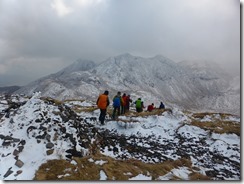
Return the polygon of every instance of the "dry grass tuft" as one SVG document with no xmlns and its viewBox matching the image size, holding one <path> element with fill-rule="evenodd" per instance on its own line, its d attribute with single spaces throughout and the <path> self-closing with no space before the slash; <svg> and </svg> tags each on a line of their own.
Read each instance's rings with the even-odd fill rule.
<svg viewBox="0 0 244 184">
<path fill-rule="evenodd" d="M 200 174 L 201 173 L 192 172 L 194 173 L 191 173 L 189 176 L 191 181 L 192 180 L 197 181 L 195 180 L 201 181 L 206 180 L 210 180 L 210 178 L 208 176 Z"/>
<path fill-rule="evenodd" d="M 67 102 L 74 102 L 72 101 L 77 102 L 81 102 L 81 103 L 85 101 L 84 99 L 67 99 L 63 101 L 64 103 Z"/>
<path fill-rule="evenodd" d="M 64 175 L 69 173 L 70 174 L 68 171 L 68 168 L 71 168 L 72 171 L 74 169 L 74 165 L 73 165 L 69 162 L 65 160 L 49 160 L 48 162 L 41 165 L 35 175 L 34 181 L 35 180 L 56 180 L 61 179 L 57 177 L 60 175 Z"/>
<path fill-rule="evenodd" d="M 215 115 L 216 113 L 207 112 L 204 112 L 200 113 L 196 113 L 192 114 L 192 117 L 195 118 L 202 119 L 206 116 L 208 115 L 211 116 Z"/>
<path fill-rule="evenodd" d="M 224 119 L 228 117 L 233 116 L 233 115 L 226 113 L 218 113 L 206 112 L 202 112 L 200 113 L 193 113 L 192 116 L 193 118 L 202 119 L 206 116 L 208 115 L 209 116 L 213 117 L 215 115 L 220 115 L 220 118 Z"/>
<path fill-rule="evenodd" d="M 184 158 L 178 160 L 172 161 L 166 161 L 162 163 L 158 163 L 152 164 L 146 163 L 136 160 L 116 160 L 110 157 L 103 155 L 99 151 L 94 154 L 81 158 L 72 158 L 78 164 L 74 165 L 68 161 L 64 160 L 51 160 L 46 163 L 42 164 L 36 173 L 34 180 L 86 180 L 95 181 L 100 179 L 100 171 L 104 171 L 107 177 L 107 180 L 127 180 L 140 174 L 152 177 L 152 180 L 156 180 L 160 177 L 170 172 L 173 168 L 186 167 L 192 172 L 190 176 L 191 180 L 195 180 L 210 179 L 207 177 L 199 174 L 192 171 L 191 167 L 192 163 L 191 163 L 190 159 Z M 97 161 L 102 161 L 105 163 L 101 165 L 94 163 Z M 174 180 L 180 180 L 176 176 L 171 179 Z"/>
<path fill-rule="evenodd" d="M 146 117 L 154 115 L 162 115 L 162 113 L 167 112 L 173 113 L 172 112 L 172 110 L 170 109 L 154 109 L 154 110 L 150 112 L 146 111 L 140 112 L 140 113 L 132 111 L 130 111 L 126 113 L 125 112 L 125 116 L 138 117 Z"/>
<path fill-rule="evenodd" d="M 86 107 L 81 106 L 77 105 L 75 105 L 72 107 L 72 111 L 73 109 L 76 113 L 87 112 L 89 113 L 94 111 L 98 109 L 96 106 Z"/>
<path fill-rule="evenodd" d="M 52 98 L 50 97 L 41 97 L 40 99 L 44 101 L 45 102 L 50 102 L 55 104 L 56 106 L 64 104 L 63 103 L 63 102 Z"/>
<path fill-rule="evenodd" d="M 240 124 L 232 121 L 223 121 L 217 120 L 213 122 L 205 122 L 193 121 L 190 123 L 194 126 L 197 126 L 203 129 L 208 130 L 211 132 L 222 134 L 224 133 L 228 134 L 232 134 L 233 133 L 239 136 L 240 136 L 240 132 L 241 128 L 240 129 Z"/>
</svg>

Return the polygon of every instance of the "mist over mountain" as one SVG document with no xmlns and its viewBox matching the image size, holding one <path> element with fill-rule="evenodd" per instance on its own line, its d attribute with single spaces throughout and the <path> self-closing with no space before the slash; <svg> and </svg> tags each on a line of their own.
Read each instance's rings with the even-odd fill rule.
<svg viewBox="0 0 244 184">
<path fill-rule="evenodd" d="M 0 87 L 0 94 L 10 94 L 21 88 L 20 86 L 8 86 L 4 87 Z"/>
<path fill-rule="evenodd" d="M 110 99 L 119 91 L 131 94 L 134 101 L 140 96 L 145 104 L 154 103 L 158 105 L 161 100 L 169 107 L 176 107 L 188 110 L 228 112 L 235 114 L 240 114 L 240 79 L 234 77 L 234 79 L 216 65 L 212 63 L 204 62 L 196 64 L 195 62 L 187 61 L 177 63 L 163 56 L 158 55 L 151 58 L 145 58 L 131 55 L 127 53 L 115 57 L 111 57 L 99 64 L 86 60 L 78 60 L 74 63 L 58 72 L 35 81 L 27 85 L 16 91 L 16 93 L 22 93 L 30 95 L 36 91 L 41 91 L 43 96 L 47 96 L 62 100 L 75 98 L 96 100 L 97 96 L 107 88 L 110 92 Z"/>
</svg>

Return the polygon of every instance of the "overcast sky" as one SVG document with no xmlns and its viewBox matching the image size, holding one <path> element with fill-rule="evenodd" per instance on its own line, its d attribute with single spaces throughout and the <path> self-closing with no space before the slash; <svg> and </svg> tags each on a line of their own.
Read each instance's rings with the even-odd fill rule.
<svg viewBox="0 0 244 184">
<path fill-rule="evenodd" d="M 159 54 L 169 58 L 177 62 L 184 60 L 206 60 L 219 63 L 230 71 L 238 74 L 240 70 L 240 0 L 0 0 L 0 86 L 19 85 L 24 85 L 43 76 L 56 72 L 80 58 L 100 62 L 110 57 L 125 53 L 129 53 L 133 55 L 145 57 L 152 57 Z"/>
</svg>

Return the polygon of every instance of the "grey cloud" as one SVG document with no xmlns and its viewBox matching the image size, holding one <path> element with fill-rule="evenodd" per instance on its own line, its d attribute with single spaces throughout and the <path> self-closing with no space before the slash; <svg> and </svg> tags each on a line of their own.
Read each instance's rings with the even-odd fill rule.
<svg viewBox="0 0 244 184">
<path fill-rule="evenodd" d="M 29 62 L 29 68 L 25 68 L 25 72 L 29 70 L 41 72 L 35 76 L 34 72 L 32 78 L 35 79 L 49 72 L 55 72 L 60 68 L 66 66 L 79 58 L 89 59 L 100 62 L 111 56 L 114 56 L 125 52 L 146 57 L 150 57 L 159 54 L 163 55 L 176 61 L 187 60 L 208 60 L 218 62 L 232 72 L 238 73 L 240 65 L 240 5 L 238 0 L 198 0 L 200 1 L 191 0 L 104 0 L 99 3 L 81 6 L 78 0 L 69 1 L 65 0 L 60 0 L 66 5 L 72 9 L 72 12 L 62 17 L 58 16 L 52 6 L 53 1 L 45 0 L 22 0 L 21 2 L 16 0 L 10 1 L 1 1 L 0 8 L 0 47 L 3 52 L 0 53 L 0 64 L 7 66 L 6 72 L 18 72 L 21 76 L 24 72 L 17 69 L 21 63 L 25 64 L 25 57 Z M 42 65 L 50 65 L 49 69 L 42 72 L 39 70 L 46 68 Z M 17 64 L 12 60 L 19 60 L 19 64 Z M 39 60 L 39 65 L 35 64 L 35 60 Z"/>
</svg>

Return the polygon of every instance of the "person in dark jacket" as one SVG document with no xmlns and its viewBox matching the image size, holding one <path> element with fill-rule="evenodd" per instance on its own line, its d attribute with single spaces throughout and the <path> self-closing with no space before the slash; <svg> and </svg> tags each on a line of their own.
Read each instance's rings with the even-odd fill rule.
<svg viewBox="0 0 244 184">
<path fill-rule="evenodd" d="M 108 107 L 110 103 L 108 95 L 110 93 L 106 90 L 104 93 L 104 94 L 99 95 L 98 100 L 97 98 L 97 103 L 96 103 L 99 109 L 100 109 L 100 113 L 99 120 L 103 126 L 104 124 L 105 118 L 107 110 L 107 106 Z"/>
<path fill-rule="evenodd" d="M 165 107 L 166 106 L 162 103 L 164 102 L 161 102 L 159 108 L 160 109 L 164 109 Z"/>
</svg>

